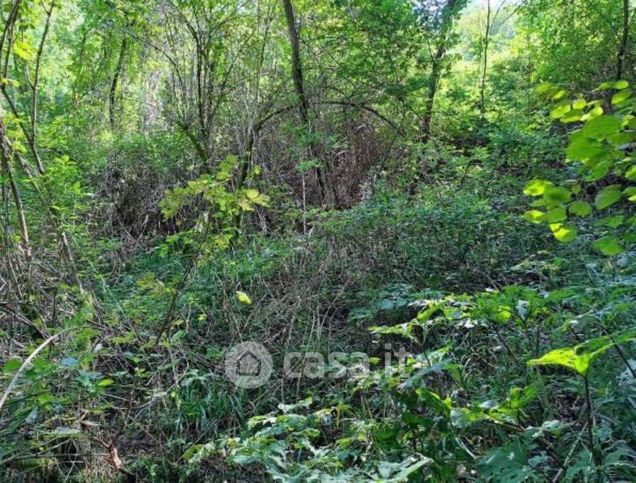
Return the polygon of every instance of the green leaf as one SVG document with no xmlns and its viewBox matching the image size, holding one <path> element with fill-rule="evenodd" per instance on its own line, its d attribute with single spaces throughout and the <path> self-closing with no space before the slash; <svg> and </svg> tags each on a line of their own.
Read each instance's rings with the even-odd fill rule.
<svg viewBox="0 0 636 483">
<path fill-rule="evenodd" d="M 539 358 L 530 360 L 527 363 L 528 366 L 535 366 L 556 365 L 572 369 L 581 375 L 585 375 L 588 371 L 591 360 L 587 357 L 578 356 L 575 348 L 562 348 L 551 351 Z"/>
<path fill-rule="evenodd" d="M 560 206 L 549 210 L 546 214 L 546 219 L 548 223 L 559 223 L 564 221 L 567 219 L 567 215 L 565 207 Z"/>
<path fill-rule="evenodd" d="M 546 82 L 540 84 L 535 88 L 535 92 L 540 95 L 549 93 L 554 92 L 556 88 L 553 84 Z"/>
<path fill-rule="evenodd" d="M 250 298 L 245 292 L 241 291 L 237 291 L 236 293 L 236 297 L 239 302 L 243 304 L 250 305 L 252 302 Z"/>
<path fill-rule="evenodd" d="M 552 232 L 554 237 L 559 241 L 563 243 L 568 243 L 575 239 L 577 235 L 576 227 L 570 224 L 565 224 L 557 223 L 555 224 L 550 224 L 550 228 Z"/>
<path fill-rule="evenodd" d="M 551 98 L 556 101 L 557 100 L 561 99 L 566 96 L 567 92 L 565 90 L 561 89 L 562 90 L 557 91 Z"/>
<path fill-rule="evenodd" d="M 623 102 L 631 97 L 631 93 L 627 90 L 623 90 L 619 92 L 618 92 L 612 96 L 611 102 L 613 105 L 617 105 Z"/>
<path fill-rule="evenodd" d="M 629 144 L 633 141 L 633 134 L 628 132 L 617 132 L 619 133 L 612 134 L 607 137 L 607 141 L 611 144 L 615 146 L 621 146 Z"/>
<path fill-rule="evenodd" d="M 569 201 L 571 197 L 571 192 L 567 188 L 561 187 L 551 187 L 546 188 L 544 195 L 544 200 L 548 203 L 553 205 L 556 204 L 565 203 Z"/>
<path fill-rule="evenodd" d="M 575 109 L 570 111 L 566 114 L 560 119 L 562 123 L 572 123 L 577 122 L 581 120 L 584 114 L 584 111 L 580 109 Z"/>
<path fill-rule="evenodd" d="M 601 210 L 609 207 L 619 201 L 622 195 L 620 188 L 616 185 L 612 185 L 605 188 L 598 193 L 595 200 L 595 205 L 597 209 Z"/>
<path fill-rule="evenodd" d="M 624 219 L 624 215 L 620 214 L 603 218 L 595 222 L 595 226 L 607 226 L 614 229 L 618 227 L 623 223 Z"/>
<path fill-rule="evenodd" d="M 620 333 L 594 338 L 573 347 L 560 348 L 547 353 L 540 358 L 531 360 L 527 362 L 528 366 L 534 366 L 557 365 L 571 369 L 584 376 L 588 373 L 591 363 L 599 356 L 614 346 L 636 339 L 636 327 Z"/>
<path fill-rule="evenodd" d="M 545 213 L 541 211 L 537 210 L 528 210 L 530 211 L 525 212 L 523 216 L 524 219 L 529 222 L 537 224 L 542 222 L 545 218 Z"/>
<path fill-rule="evenodd" d="M 580 110 L 584 109 L 587 105 L 587 101 L 584 99 L 578 99 L 574 101 L 572 105 L 574 110 Z"/>
<path fill-rule="evenodd" d="M 570 103 L 566 101 L 567 102 L 562 102 L 560 103 L 554 108 L 550 111 L 550 116 L 554 119 L 559 119 L 561 118 L 570 111 L 571 111 L 571 105 Z"/>
<path fill-rule="evenodd" d="M 623 252 L 624 250 L 618 238 L 613 236 L 608 236 L 600 239 L 594 242 L 593 246 L 602 253 L 607 256 L 614 256 L 619 254 Z"/>
<path fill-rule="evenodd" d="M 114 380 L 109 378 L 105 378 L 97 383 L 96 385 L 99 387 L 107 387 L 113 384 L 114 382 Z"/>
<path fill-rule="evenodd" d="M 625 174 L 625 176 L 628 180 L 632 181 L 636 181 L 636 165 L 634 165 L 630 167 Z"/>
<path fill-rule="evenodd" d="M 605 177 L 608 173 L 610 169 L 614 164 L 612 160 L 604 160 L 597 163 L 589 172 L 584 178 L 587 181 L 596 181 Z"/>
<path fill-rule="evenodd" d="M 526 185 L 523 191 L 525 195 L 532 196 L 540 196 L 544 194 L 545 190 L 549 187 L 553 186 L 553 183 L 549 181 L 540 179 L 533 179 Z"/>
<path fill-rule="evenodd" d="M 573 215 L 581 217 L 589 216 L 592 212 L 592 208 L 590 204 L 586 202 L 582 201 L 573 201 L 569 206 L 569 210 Z"/>
<path fill-rule="evenodd" d="M 605 138 L 609 135 L 618 132 L 621 128 L 621 121 L 615 117 L 608 115 L 602 115 L 587 122 L 580 132 L 587 137 L 600 140 Z"/>
<path fill-rule="evenodd" d="M 13 48 L 13 52 L 19 57 L 25 61 L 30 61 L 35 58 L 35 54 L 33 50 L 30 45 L 25 42 L 19 40 L 14 43 Z"/>
<path fill-rule="evenodd" d="M 629 87 L 629 82 L 626 80 L 618 80 L 620 81 L 616 81 L 614 85 L 614 88 L 618 90 L 627 89 L 625 88 Z"/>
<path fill-rule="evenodd" d="M 566 150 L 566 155 L 569 160 L 585 160 L 597 155 L 602 154 L 604 150 L 601 144 L 597 141 L 583 136 L 579 133 L 572 135 L 570 143 Z"/>
</svg>

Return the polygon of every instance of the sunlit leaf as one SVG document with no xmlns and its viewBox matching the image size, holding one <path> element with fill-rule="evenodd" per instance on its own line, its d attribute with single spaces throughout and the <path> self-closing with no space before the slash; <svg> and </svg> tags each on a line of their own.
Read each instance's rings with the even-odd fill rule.
<svg viewBox="0 0 636 483">
<path fill-rule="evenodd" d="M 537 210 L 530 210 L 526 212 L 525 212 L 523 216 L 524 219 L 532 223 L 538 224 L 545 220 L 545 213 L 541 211 Z"/>
<path fill-rule="evenodd" d="M 525 195 L 532 196 L 540 196 L 544 194 L 545 190 L 549 187 L 553 186 L 552 182 L 540 179 L 534 179 L 529 182 L 525 187 L 523 191 Z"/>
<path fill-rule="evenodd" d="M 577 231 L 575 226 L 570 224 L 564 224 L 558 223 L 556 224 L 551 224 L 550 227 L 554 237 L 559 241 L 565 243 L 571 242 L 575 239 L 577 235 Z"/>
<path fill-rule="evenodd" d="M 19 57 L 23 60 L 28 61 L 32 61 L 35 57 L 35 53 L 33 49 L 30 45 L 25 42 L 19 40 L 14 43 L 13 48 L 13 52 Z"/>
<path fill-rule="evenodd" d="M 560 348 L 547 353 L 541 357 L 527 362 L 528 366 L 534 366 L 557 365 L 571 369 L 584 376 L 588 373 L 591 363 L 599 356 L 614 346 L 636 339 L 636 327 L 620 333 L 594 338 L 573 347 Z"/>
<path fill-rule="evenodd" d="M 629 87 L 629 82 L 626 80 L 619 80 L 614 83 L 614 88 L 618 90 L 627 89 L 625 88 Z"/>
</svg>

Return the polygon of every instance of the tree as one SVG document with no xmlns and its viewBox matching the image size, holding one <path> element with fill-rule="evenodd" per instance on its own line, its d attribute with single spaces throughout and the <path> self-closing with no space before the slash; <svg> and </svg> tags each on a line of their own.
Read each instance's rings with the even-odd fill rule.
<svg viewBox="0 0 636 483">
<path fill-rule="evenodd" d="M 423 111 L 421 119 L 419 139 L 422 143 L 428 141 L 430 134 L 435 100 L 443 72 L 446 66 L 448 52 L 454 42 L 453 31 L 454 24 L 465 4 L 465 0 L 427 0 L 415 2 L 419 26 L 425 32 L 429 55 L 425 57 L 428 63 L 429 73 Z"/>
<path fill-rule="evenodd" d="M 308 139 L 307 146 L 309 159 L 316 163 L 318 162 L 318 155 L 314 139 L 309 110 L 309 103 L 304 83 L 302 66 L 300 54 L 300 45 L 299 36 L 294 13 L 293 5 L 291 0 L 282 0 L 284 9 L 292 55 L 291 61 L 292 71 L 292 76 L 298 100 L 298 109 L 301 121 L 306 133 Z M 325 186 L 325 179 L 321 167 L 316 165 L 315 170 L 321 198 L 324 200 L 326 195 Z"/>
</svg>

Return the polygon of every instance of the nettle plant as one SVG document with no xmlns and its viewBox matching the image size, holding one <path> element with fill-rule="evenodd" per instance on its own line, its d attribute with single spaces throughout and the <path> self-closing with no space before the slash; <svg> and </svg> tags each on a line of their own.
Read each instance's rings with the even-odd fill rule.
<svg viewBox="0 0 636 483">
<path fill-rule="evenodd" d="M 531 205 L 532 209 L 525 213 L 524 218 L 530 222 L 547 224 L 556 239 L 564 243 L 576 239 L 578 230 L 585 224 L 580 221 L 596 212 L 600 215 L 593 223 L 595 236 L 594 247 L 607 256 L 619 255 L 636 240 L 636 218 L 633 214 L 633 204 L 636 200 L 636 159 L 633 152 L 636 139 L 636 99 L 626 80 L 604 83 L 596 90 L 603 94 L 601 98 L 589 101 L 583 98 L 569 99 L 566 91 L 550 84 L 541 84 L 536 91 L 555 103 L 550 113 L 551 118 L 566 124 L 576 125 L 577 129 L 571 134 L 566 152 L 568 162 L 572 163 L 574 178 L 561 185 L 542 179 L 532 179 L 523 190 L 526 195 L 537 198 Z"/>
</svg>

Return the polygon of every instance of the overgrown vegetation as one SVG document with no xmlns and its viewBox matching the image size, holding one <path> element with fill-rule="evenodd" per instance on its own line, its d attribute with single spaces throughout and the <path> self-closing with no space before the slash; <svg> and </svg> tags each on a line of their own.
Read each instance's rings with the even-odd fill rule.
<svg viewBox="0 0 636 483">
<path fill-rule="evenodd" d="M 630 0 L 0 0 L 0 191 L 2 216 L 0 282 L 0 480 L 5 481 L 352 481 L 615 482 L 636 480 L 636 214 L 634 13 Z M 248 387 L 236 375 L 237 345 L 256 342 L 270 354 L 255 366 L 269 376 Z"/>
</svg>

